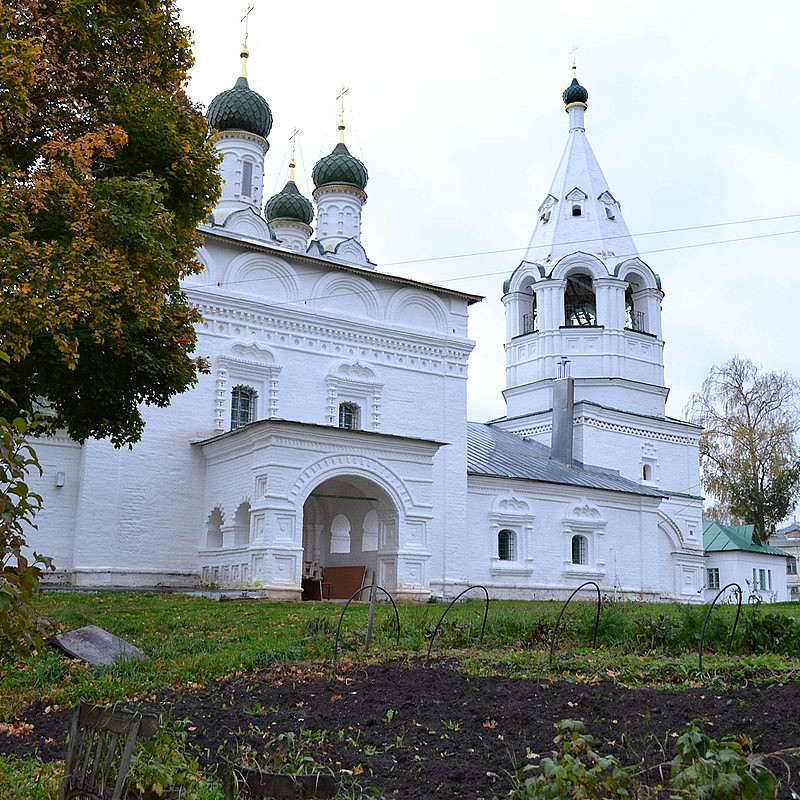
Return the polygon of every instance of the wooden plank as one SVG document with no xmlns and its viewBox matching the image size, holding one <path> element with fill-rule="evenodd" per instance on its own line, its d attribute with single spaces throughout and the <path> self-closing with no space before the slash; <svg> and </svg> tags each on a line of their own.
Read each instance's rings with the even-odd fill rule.
<svg viewBox="0 0 800 800">
<path fill-rule="evenodd" d="M 330 584 L 330 591 L 329 598 L 334 599 L 347 599 L 358 589 L 363 586 L 366 572 L 366 566 L 362 565 L 352 566 L 325 566 L 323 575 L 325 583 Z M 365 590 L 364 597 L 368 594 Z"/>
</svg>

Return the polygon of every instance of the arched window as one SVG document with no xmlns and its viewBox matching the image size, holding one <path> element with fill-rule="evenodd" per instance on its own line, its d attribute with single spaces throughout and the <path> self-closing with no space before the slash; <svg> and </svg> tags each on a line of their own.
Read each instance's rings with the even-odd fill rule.
<svg viewBox="0 0 800 800">
<path fill-rule="evenodd" d="M 234 546 L 245 546 L 249 544 L 250 530 L 250 504 L 247 502 L 243 502 L 238 507 L 234 517 Z"/>
<path fill-rule="evenodd" d="M 349 402 L 344 402 L 339 405 L 339 428 L 356 430 L 360 429 L 360 408 L 357 404 Z"/>
<path fill-rule="evenodd" d="M 572 558 L 572 563 L 579 565 L 586 565 L 588 561 L 588 545 L 586 537 L 582 535 L 574 535 L 571 542 Z"/>
<path fill-rule="evenodd" d="M 502 561 L 512 561 L 516 560 L 516 533 L 508 529 L 503 529 L 498 532 L 498 558 Z"/>
<path fill-rule="evenodd" d="M 372 509 L 365 515 L 362 528 L 362 544 L 361 548 L 362 552 L 375 551 L 378 549 L 379 530 L 379 518 L 376 510 Z"/>
<path fill-rule="evenodd" d="M 213 509 L 208 518 L 207 522 L 206 545 L 207 548 L 215 548 L 222 547 L 223 539 L 221 528 L 223 521 L 223 516 L 221 511 L 218 507 Z"/>
<path fill-rule="evenodd" d="M 330 553 L 349 553 L 351 549 L 350 533 L 351 529 L 351 525 L 349 520 L 345 515 L 337 514 L 331 522 L 331 526 Z"/>
<path fill-rule="evenodd" d="M 250 161 L 244 160 L 242 163 L 242 184 L 241 195 L 248 197 L 252 196 L 252 174 L 253 166 Z"/>
<path fill-rule="evenodd" d="M 565 326 L 593 326 L 597 325 L 596 312 L 596 299 L 592 279 L 590 275 L 579 273 L 567 277 L 567 281 L 564 298 L 565 310 Z"/>
<path fill-rule="evenodd" d="M 233 388 L 231 395 L 231 430 L 235 430 L 252 422 L 256 419 L 257 392 L 252 387 L 239 385 Z"/>
<path fill-rule="evenodd" d="M 642 466 L 642 477 L 643 481 L 652 481 L 652 465 L 648 463 L 644 463 Z"/>
</svg>

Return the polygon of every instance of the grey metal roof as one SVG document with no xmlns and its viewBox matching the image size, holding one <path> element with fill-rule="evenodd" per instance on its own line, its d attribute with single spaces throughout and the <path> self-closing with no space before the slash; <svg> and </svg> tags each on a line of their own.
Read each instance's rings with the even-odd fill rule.
<svg viewBox="0 0 800 800">
<path fill-rule="evenodd" d="M 582 487 L 654 497 L 665 497 L 664 493 L 626 479 L 611 471 L 574 464 L 569 466 L 550 457 L 550 448 L 539 443 L 482 423 L 469 422 L 467 436 L 467 474 L 538 481 L 548 483 Z"/>
</svg>

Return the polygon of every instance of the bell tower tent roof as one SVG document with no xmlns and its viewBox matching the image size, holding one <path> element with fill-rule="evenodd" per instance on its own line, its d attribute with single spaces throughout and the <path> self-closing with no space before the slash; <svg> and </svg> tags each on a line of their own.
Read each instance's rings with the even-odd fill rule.
<svg viewBox="0 0 800 800">
<path fill-rule="evenodd" d="M 622 216 L 620 204 L 611 193 L 606 179 L 587 139 L 584 120 L 588 98 L 588 91 L 573 77 L 572 82 L 562 94 L 569 120 L 569 132 L 568 139 L 549 191 L 538 210 L 539 215 L 524 260 L 545 265 L 553 265 L 564 256 L 580 251 L 595 255 L 607 263 L 613 263 L 639 255 Z"/>
</svg>

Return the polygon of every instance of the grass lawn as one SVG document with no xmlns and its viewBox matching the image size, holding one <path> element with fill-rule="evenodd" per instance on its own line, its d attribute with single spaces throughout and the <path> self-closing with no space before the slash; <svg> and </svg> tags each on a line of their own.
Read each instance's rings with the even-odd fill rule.
<svg viewBox="0 0 800 800">
<path fill-rule="evenodd" d="M 787 654 L 800 652 L 799 604 L 745 606 L 731 657 L 724 654 L 735 608 L 722 605 L 714 611 L 705 637 L 711 649 L 704 658 L 704 674 L 697 671 L 697 642 L 706 607 L 635 603 L 611 604 L 602 609 L 596 649 L 591 647 L 594 624 L 594 605 L 573 603 L 561 623 L 553 666 L 549 665 L 549 635 L 562 604 L 558 602 L 491 601 L 483 643 L 477 641 L 483 617 L 483 601 L 460 602 L 450 611 L 434 645 L 434 655 L 457 659 L 464 669 L 475 675 L 498 674 L 587 683 L 610 681 L 624 685 L 680 688 L 704 685 L 719 689 L 742 681 L 793 682 L 800 680 L 800 659 Z M 137 702 L 162 689 L 194 688 L 279 662 L 332 659 L 334 634 L 343 606 L 337 603 L 273 603 L 261 601 L 215 601 L 207 598 L 168 594 L 47 592 L 37 598 L 37 611 L 63 631 L 94 623 L 132 643 L 149 655 L 149 661 L 125 661 L 110 667 L 91 667 L 47 647 L 40 654 L 0 667 L 0 723 L 11 724 L 17 714 L 35 703 L 69 709 L 82 699 L 97 703 Z M 366 605 L 351 605 L 343 622 L 341 650 L 348 660 L 425 659 L 431 632 L 447 606 L 436 603 L 400 607 L 401 635 L 397 645 L 392 607 L 382 604 L 377 611 L 375 640 L 368 655 L 361 644 L 367 616 Z M 0 757 L 0 797 L 55 798 L 59 766 L 32 758 L 12 759 Z M 19 794 L 19 786 L 28 786 L 27 794 Z"/>
</svg>

